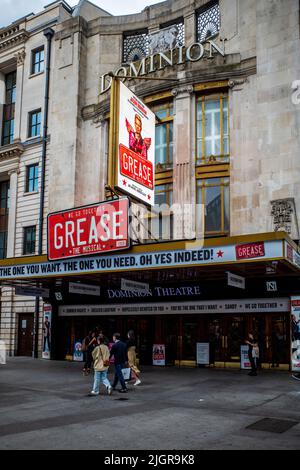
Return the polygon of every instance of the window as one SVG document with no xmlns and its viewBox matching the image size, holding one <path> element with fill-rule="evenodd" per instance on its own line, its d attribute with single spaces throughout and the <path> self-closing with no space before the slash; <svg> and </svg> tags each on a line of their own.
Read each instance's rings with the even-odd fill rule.
<svg viewBox="0 0 300 470">
<path fill-rule="evenodd" d="M 163 105 L 159 105 L 151 109 L 156 115 L 157 119 L 155 139 L 155 157 L 156 171 L 161 171 L 173 168 L 173 103 L 168 103 Z"/>
<path fill-rule="evenodd" d="M 149 39 L 147 31 L 141 31 L 137 32 L 125 33 L 123 39 L 123 63 L 134 62 L 141 59 L 145 57 L 149 54 Z"/>
<path fill-rule="evenodd" d="M 31 254 L 35 254 L 36 233 L 36 227 L 34 226 L 24 227 L 23 244 L 23 254 L 26 255 Z"/>
<path fill-rule="evenodd" d="M 3 111 L 3 124 L 2 141 L 2 145 L 7 145 L 12 143 L 14 136 L 14 121 L 15 113 L 16 91 L 16 71 L 6 74 L 5 82 L 6 92 L 5 103 Z"/>
<path fill-rule="evenodd" d="M 218 161 L 228 161 L 229 153 L 229 130 L 228 107 L 228 99 L 227 94 L 223 96 L 219 97 L 200 97 L 197 101 L 197 159 L 196 164 L 211 163 Z"/>
<path fill-rule="evenodd" d="M 39 167 L 38 163 L 33 165 L 27 166 L 26 171 L 26 192 L 34 192 L 38 191 L 38 177 Z"/>
<path fill-rule="evenodd" d="M 6 258 L 7 248 L 7 237 L 8 225 L 9 203 L 9 181 L 0 182 L 0 259 Z"/>
<path fill-rule="evenodd" d="M 213 1 L 197 12 L 197 42 L 203 42 L 217 34 L 220 29 L 220 10 L 218 2 Z"/>
<path fill-rule="evenodd" d="M 199 205 L 205 205 L 204 228 L 205 236 L 210 236 L 224 234 L 228 234 L 230 225 L 229 192 L 229 178 L 211 178 L 207 179 L 197 179 L 197 210 L 200 211 L 204 207 Z M 201 215 L 198 211 L 197 220 L 201 221 Z"/>
<path fill-rule="evenodd" d="M 36 137 L 41 135 L 41 110 L 39 109 L 40 110 L 36 110 L 29 113 L 29 128 L 28 137 Z"/>
<path fill-rule="evenodd" d="M 32 59 L 31 74 L 36 74 L 44 71 L 44 47 L 42 47 L 33 51 L 32 52 Z"/>
<path fill-rule="evenodd" d="M 173 185 L 169 183 L 170 184 L 157 185 L 155 188 L 155 204 L 158 205 L 167 204 L 168 206 L 172 206 L 173 202 Z"/>
</svg>

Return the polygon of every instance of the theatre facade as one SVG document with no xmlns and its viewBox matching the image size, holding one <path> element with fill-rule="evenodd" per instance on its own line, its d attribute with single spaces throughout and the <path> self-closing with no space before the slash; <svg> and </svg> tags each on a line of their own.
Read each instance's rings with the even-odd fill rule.
<svg viewBox="0 0 300 470">
<path fill-rule="evenodd" d="M 263 366 L 289 368 L 298 361 L 297 303 L 300 298 L 299 210 L 300 200 L 299 127 L 300 109 L 295 98 L 300 71 L 299 2 L 295 0 L 273 2 L 269 0 L 240 2 L 236 0 L 205 1 L 173 0 L 151 6 L 136 15 L 115 17 L 85 0 L 72 9 L 64 2 L 55 2 L 40 13 L 19 21 L 20 29 L 12 34 L 11 27 L 0 30 L 0 69 L 3 87 L 3 118 L 0 175 L 3 182 L 2 227 L 7 241 L 0 264 L 1 298 L 1 339 L 5 339 L 10 354 L 42 356 L 62 360 L 74 358 L 74 348 L 92 328 L 102 329 L 109 338 L 117 330 L 125 337 L 129 329 L 135 330 L 141 364 L 152 364 L 153 345 L 165 345 L 166 365 L 196 366 L 200 346 L 208 345 L 209 357 L 205 363 L 223 367 L 240 367 L 243 344 L 248 333 L 253 332 L 258 338 Z M 150 164 L 139 169 L 129 159 L 123 171 L 135 173 L 135 182 L 146 178 L 157 209 L 151 212 L 148 203 L 131 196 L 126 178 L 115 186 L 112 150 L 115 122 L 120 116 L 113 99 L 114 81 L 123 82 L 137 97 L 134 105 L 141 110 L 142 102 L 155 116 L 154 178 L 149 177 Z M 78 213 L 104 201 L 118 201 L 120 196 L 130 202 L 130 244 L 118 245 L 118 250 L 99 253 L 97 244 L 83 250 L 80 235 L 75 244 L 74 229 L 46 231 L 52 214 Z M 8 97 L 19 125 L 15 130 L 7 124 Z M 25 29 L 17 44 L 7 45 L 8 37 Z M 44 71 L 29 74 L 30 67 L 42 62 Z M 133 121 L 126 127 L 129 133 L 141 123 Z M 141 151 L 149 161 L 150 142 Z M 23 52 L 22 75 L 16 54 Z M 15 79 L 7 77 L 15 67 L 17 71 Z M 40 79 L 40 92 L 31 83 Z M 48 96 L 42 96 L 48 82 Z M 39 170 L 29 170 L 34 163 Z"/>
</svg>

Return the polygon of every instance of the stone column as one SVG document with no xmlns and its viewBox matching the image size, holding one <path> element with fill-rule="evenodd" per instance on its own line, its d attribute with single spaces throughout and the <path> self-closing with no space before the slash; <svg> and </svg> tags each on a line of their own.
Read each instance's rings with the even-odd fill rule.
<svg viewBox="0 0 300 470">
<path fill-rule="evenodd" d="M 10 177 L 10 204 L 8 220 L 8 225 L 7 248 L 7 257 L 9 258 L 15 256 L 15 242 L 16 220 L 17 198 L 17 192 L 18 174 L 19 172 L 16 168 L 7 172 Z"/>
<path fill-rule="evenodd" d="M 185 45 L 188 46 L 196 42 L 196 15 L 194 10 L 190 12 L 184 16 L 185 34 Z"/>
<path fill-rule="evenodd" d="M 22 108 L 23 92 L 24 70 L 24 65 L 26 53 L 24 49 L 19 52 L 15 56 L 17 60 L 17 67 L 16 88 L 16 92 L 15 115 L 14 138 L 17 141 L 22 140 L 21 137 Z"/>
<path fill-rule="evenodd" d="M 5 76 L 4 74 L 0 72 L 0 122 L 2 122 L 3 113 L 3 109 L 5 102 Z M 1 146 L 2 134 L 2 130 L 0 127 L 0 144 Z"/>
<path fill-rule="evenodd" d="M 195 113 L 194 107 L 193 86 L 188 85 L 177 88 L 173 90 L 175 114 L 174 123 L 174 182 L 173 191 L 174 195 L 173 200 L 175 205 L 181 205 L 181 209 L 174 216 L 175 238 L 189 239 L 194 226 L 194 216 L 193 216 L 195 201 L 195 146 L 194 142 L 195 130 L 195 121 L 194 117 Z"/>
</svg>

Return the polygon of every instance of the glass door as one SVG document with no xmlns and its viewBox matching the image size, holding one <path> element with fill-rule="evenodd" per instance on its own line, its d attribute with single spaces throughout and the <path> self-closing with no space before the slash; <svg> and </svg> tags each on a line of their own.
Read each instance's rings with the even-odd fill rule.
<svg viewBox="0 0 300 470">
<path fill-rule="evenodd" d="M 245 344 L 245 340 L 247 331 L 247 322 L 245 317 L 239 316 L 231 316 L 228 318 L 224 319 L 225 341 L 224 347 L 225 349 L 225 358 L 226 362 L 240 363 L 240 355 L 241 345 Z"/>
</svg>

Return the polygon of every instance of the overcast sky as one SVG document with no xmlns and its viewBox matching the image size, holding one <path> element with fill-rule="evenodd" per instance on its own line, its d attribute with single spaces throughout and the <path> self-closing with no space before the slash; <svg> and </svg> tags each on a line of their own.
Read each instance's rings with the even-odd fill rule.
<svg viewBox="0 0 300 470">
<path fill-rule="evenodd" d="M 7 26 L 12 22 L 32 12 L 36 13 L 42 10 L 45 5 L 51 3 L 51 0 L 0 0 L 0 27 Z M 93 3 L 114 15 L 130 14 L 142 11 L 145 7 L 159 2 L 160 1 L 144 0 L 92 0 Z M 70 0 L 66 2 L 71 6 L 75 6 L 80 0 Z"/>
</svg>

